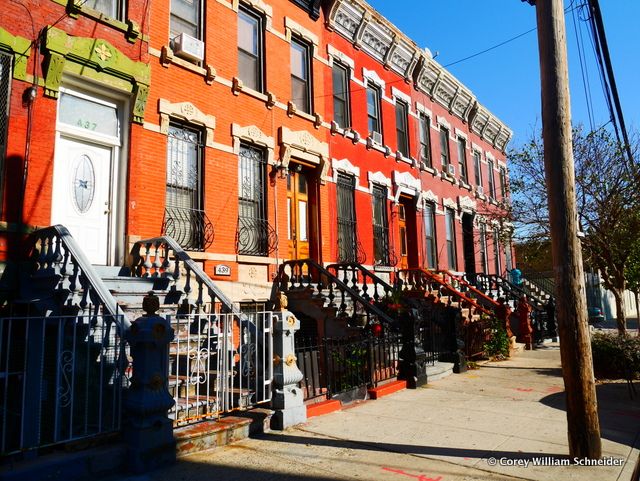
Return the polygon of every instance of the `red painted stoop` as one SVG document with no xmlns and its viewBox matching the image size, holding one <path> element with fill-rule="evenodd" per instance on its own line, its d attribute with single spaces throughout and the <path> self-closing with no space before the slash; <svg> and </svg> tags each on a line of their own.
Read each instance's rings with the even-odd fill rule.
<svg viewBox="0 0 640 481">
<path fill-rule="evenodd" d="M 307 412 L 307 418 L 322 415 L 341 410 L 342 405 L 339 400 L 327 400 L 322 402 L 306 405 Z"/>
<path fill-rule="evenodd" d="M 386 396 L 401 390 L 406 389 L 406 381 L 395 381 L 390 383 L 367 390 L 371 399 L 378 399 L 384 396 Z"/>
</svg>

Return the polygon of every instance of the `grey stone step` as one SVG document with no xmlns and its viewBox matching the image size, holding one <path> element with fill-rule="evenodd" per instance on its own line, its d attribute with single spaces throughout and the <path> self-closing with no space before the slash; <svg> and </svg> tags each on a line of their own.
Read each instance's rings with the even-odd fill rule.
<svg viewBox="0 0 640 481">
<path fill-rule="evenodd" d="M 446 377 L 452 374 L 454 365 L 453 363 L 443 362 L 437 362 L 432 366 L 427 366 L 427 382 L 435 381 Z"/>
<path fill-rule="evenodd" d="M 163 278 L 142 278 L 134 277 L 116 276 L 114 277 L 106 276 L 101 279 L 110 291 L 136 292 L 145 293 L 151 290 L 155 290 L 164 291 L 168 289 L 170 285 L 169 279 Z"/>
<path fill-rule="evenodd" d="M 94 270 L 97 272 L 100 277 L 113 277 L 124 276 L 131 277 L 131 272 L 128 267 L 118 266 L 113 266 L 93 265 Z"/>
</svg>

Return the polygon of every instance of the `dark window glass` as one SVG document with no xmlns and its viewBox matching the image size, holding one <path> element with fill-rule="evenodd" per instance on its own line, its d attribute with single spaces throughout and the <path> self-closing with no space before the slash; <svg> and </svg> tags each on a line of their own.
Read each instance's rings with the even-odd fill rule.
<svg viewBox="0 0 640 481">
<path fill-rule="evenodd" d="M 420 126 L 420 160 L 428 167 L 432 167 L 431 154 L 430 127 L 430 120 L 428 116 L 421 114 L 419 122 Z"/>
<path fill-rule="evenodd" d="M 355 200 L 355 177 L 348 175 L 338 174 L 337 181 L 337 213 L 338 235 L 338 259 L 342 262 L 354 262 L 358 261 L 357 248 L 356 221 Z"/>
<path fill-rule="evenodd" d="M 501 275 L 501 268 L 500 245 L 500 241 L 499 230 L 495 227 L 493 233 L 494 255 L 494 259 L 495 275 Z"/>
<path fill-rule="evenodd" d="M 389 226 L 387 212 L 387 188 L 383 186 L 374 185 L 373 190 L 373 222 L 374 244 L 374 256 L 375 264 L 380 265 L 389 265 L 390 261 L 389 248 Z"/>
<path fill-rule="evenodd" d="M 505 200 L 507 196 L 507 188 L 506 173 L 505 169 L 501 167 L 499 173 L 500 183 L 500 187 L 502 200 Z"/>
<path fill-rule="evenodd" d="M 488 273 L 487 245 L 487 241 L 486 224 L 480 224 L 480 258 L 481 268 L 483 273 Z"/>
<path fill-rule="evenodd" d="M 488 161 L 488 176 L 489 190 L 489 194 L 490 198 L 495 199 L 496 197 L 495 185 L 494 170 L 494 165 L 493 161 Z"/>
<path fill-rule="evenodd" d="M 307 45 L 295 39 L 291 40 L 291 78 L 292 100 L 301 111 L 308 113 L 312 113 L 311 90 L 311 84 L 310 80 L 311 76 L 310 65 L 309 61 L 310 57 L 310 49 Z"/>
<path fill-rule="evenodd" d="M 268 252 L 268 233 L 269 229 L 266 208 L 266 189 L 265 180 L 266 164 L 264 152 L 260 149 L 247 145 L 241 145 L 239 159 L 239 208 L 238 231 L 238 254 L 266 256 Z"/>
<path fill-rule="evenodd" d="M 475 150 L 473 154 L 474 160 L 475 176 L 475 180 L 476 186 L 482 186 L 482 179 L 481 160 L 481 156 L 480 152 L 476 151 Z"/>
<path fill-rule="evenodd" d="M 333 79 L 333 94 L 334 120 L 341 128 L 350 127 L 349 89 L 349 72 L 348 68 L 336 62 L 334 62 L 332 73 Z"/>
<path fill-rule="evenodd" d="M 409 148 L 408 129 L 407 125 L 408 121 L 408 107 L 406 103 L 397 100 L 396 105 L 396 121 L 397 143 L 397 150 L 405 157 L 409 157 Z"/>
<path fill-rule="evenodd" d="M 86 0 L 83 2 L 78 2 L 85 6 L 92 8 L 105 15 L 112 18 L 120 20 L 124 20 L 124 0 Z"/>
<path fill-rule="evenodd" d="M 366 90 L 367 96 L 367 105 L 368 127 L 368 134 L 371 138 L 374 132 L 382 134 L 380 116 L 380 90 L 376 87 L 368 86 Z"/>
<path fill-rule="evenodd" d="M 458 153 L 460 178 L 463 182 L 468 183 L 467 169 L 466 154 L 466 141 L 463 137 L 458 137 Z"/>
<path fill-rule="evenodd" d="M 457 270 L 457 257 L 456 246 L 455 223 L 455 212 L 451 209 L 447 207 L 446 211 L 446 241 L 447 245 L 448 267 L 453 270 Z"/>
<path fill-rule="evenodd" d="M 435 204 L 430 202 L 425 205 L 423 213 L 425 230 L 425 243 L 427 264 L 430 269 L 437 269 L 437 244 L 435 216 Z"/>
<path fill-rule="evenodd" d="M 441 127 L 440 130 L 441 157 L 441 163 L 443 167 L 447 167 L 450 163 L 449 150 L 449 131 L 446 127 Z"/>
<path fill-rule="evenodd" d="M 247 87 L 257 91 L 263 92 L 263 34 L 262 21 L 261 17 L 246 9 L 240 8 L 238 15 L 238 70 L 239 77 Z"/>
</svg>

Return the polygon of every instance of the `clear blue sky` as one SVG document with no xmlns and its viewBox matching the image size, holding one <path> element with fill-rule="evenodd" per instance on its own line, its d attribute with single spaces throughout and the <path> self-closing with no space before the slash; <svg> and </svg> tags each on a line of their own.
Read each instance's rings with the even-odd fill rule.
<svg viewBox="0 0 640 481">
<path fill-rule="evenodd" d="M 516 36 L 536 27 L 535 8 L 519 0 L 369 0 L 370 4 L 420 46 L 429 48 L 434 54 L 438 52 L 437 61 L 445 66 Z M 514 137 L 509 146 L 516 146 L 526 141 L 535 127 L 541 127 L 539 66 L 538 59 L 537 32 L 533 31 L 505 45 L 476 57 L 448 67 L 449 71 L 468 87 L 486 107 L 514 131 Z M 637 26 L 640 15 L 640 0 L 600 0 L 607 38 L 627 128 L 640 129 L 640 32 Z M 573 12 L 568 12 L 566 16 L 573 122 L 590 125 L 578 53 Z M 596 127 L 604 124 L 609 118 L 588 31 L 588 23 L 579 20 L 576 9 L 576 21 L 580 23 L 586 55 L 585 63 Z M 565 7 L 580 5 L 587 0 L 565 0 Z"/>
</svg>

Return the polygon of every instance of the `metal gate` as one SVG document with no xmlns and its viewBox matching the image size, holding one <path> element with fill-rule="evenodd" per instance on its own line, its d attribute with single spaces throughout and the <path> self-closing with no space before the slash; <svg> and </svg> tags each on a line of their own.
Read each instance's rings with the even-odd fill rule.
<svg viewBox="0 0 640 481">
<path fill-rule="evenodd" d="M 176 403 L 169 413 L 176 426 L 218 417 L 223 413 L 250 408 L 270 401 L 273 376 L 273 312 L 264 311 L 238 315 L 217 313 L 180 315 L 170 320 L 175 332 L 175 340 L 170 344 L 169 367 L 169 389 Z"/>
</svg>

